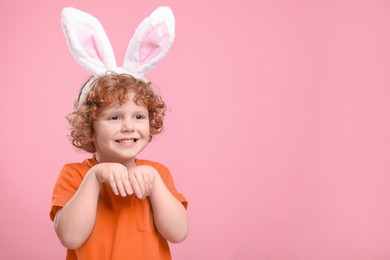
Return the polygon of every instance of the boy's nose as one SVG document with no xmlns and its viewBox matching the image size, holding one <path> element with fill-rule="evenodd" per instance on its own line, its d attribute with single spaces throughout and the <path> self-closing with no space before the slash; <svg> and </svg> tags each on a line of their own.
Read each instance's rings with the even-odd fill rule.
<svg viewBox="0 0 390 260">
<path fill-rule="evenodd" d="M 123 122 L 122 125 L 122 129 L 121 127 L 122 132 L 126 132 L 133 131 L 134 129 L 134 122 L 133 124 L 132 120 L 128 119 L 121 121 Z"/>
</svg>

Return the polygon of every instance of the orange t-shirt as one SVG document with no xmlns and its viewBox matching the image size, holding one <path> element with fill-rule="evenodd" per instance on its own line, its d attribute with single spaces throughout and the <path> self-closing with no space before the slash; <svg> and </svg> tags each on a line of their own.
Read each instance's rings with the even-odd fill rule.
<svg viewBox="0 0 390 260">
<path fill-rule="evenodd" d="M 81 259 L 92 260 L 98 260 L 149 259 L 154 260 L 161 259 L 171 259 L 170 251 L 167 240 L 161 236 L 154 224 L 151 205 L 148 198 L 141 200 L 135 197 L 135 195 L 124 197 L 114 195 L 108 183 L 101 184 L 95 224 L 89 237 L 81 247 L 75 250 L 67 250 L 67 260 Z M 68 202 L 77 190 L 88 170 L 96 164 L 96 160 L 92 159 L 88 159 L 80 163 L 68 164 L 64 166 L 59 176 L 52 195 L 52 206 L 50 214 L 50 218 L 54 220 L 55 213 Z M 168 169 L 163 165 L 155 162 L 144 160 L 136 160 L 136 165 L 149 165 L 155 168 L 159 173 L 170 192 L 187 208 L 187 202 L 183 195 L 179 194 L 174 185 L 172 177 Z"/>
</svg>

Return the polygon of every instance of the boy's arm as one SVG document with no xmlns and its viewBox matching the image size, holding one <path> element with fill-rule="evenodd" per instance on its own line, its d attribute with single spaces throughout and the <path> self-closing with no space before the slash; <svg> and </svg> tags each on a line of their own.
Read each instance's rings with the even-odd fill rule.
<svg viewBox="0 0 390 260">
<path fill-rule="evenodd" d="M 76 192 L 66 205 L 56 213 L 54 220 L 54 227 L 57 235 L 61 243 L 68 249 L 75 249 L 81 246 L 89 236 L 95 223 L 97 204 L 100 188 L 100 184 L 95 175 L 95 173 L 92 168 L 86 175 L 80 186 Z"/>
<path fill-rule="evenodd" d="M 157 228 L 162 235 L 169 241 L 173 243 L 179 243 L 183 241 L 187 236 L 189 231 L 189 224 L 188 215 L 186 210 L 181 202 L 176 199 L 168 189 L 162 180 L 159 174 L 156 174 L 154 181 L 153 188 L 151 193 L 149 197 L 152 205 L 155 223 Z"/>
<path fill-rule="evenodd" d="M 85 176 L 81 184 L 76 192 L 66 205 L 56 213 L 54 221 L 55 230 L 60 241 L 66 248 L 75 249 L 79 247 L 84 243 L 91 233 L 95 223 L 97 207 L 101 183 L 109 182 L 114 194 L 123 196 L 124 197 L 133 193 L 128 177 L 128 173 L 126 167 L 117 163 L 100 163 L 91 168 Z"/>
</svg>

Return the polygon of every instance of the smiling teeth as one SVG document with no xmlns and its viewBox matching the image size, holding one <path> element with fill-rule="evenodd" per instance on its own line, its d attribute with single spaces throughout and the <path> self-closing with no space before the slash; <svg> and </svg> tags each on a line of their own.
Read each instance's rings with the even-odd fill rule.
<svg viewBox="0 0 390 260">
<path fill-rule="evenodd" d="M 127 139 L 125 140 L 118 140 L 119 143 L 132 143 L 136 141 L 133 139 Z"/>
</svg>

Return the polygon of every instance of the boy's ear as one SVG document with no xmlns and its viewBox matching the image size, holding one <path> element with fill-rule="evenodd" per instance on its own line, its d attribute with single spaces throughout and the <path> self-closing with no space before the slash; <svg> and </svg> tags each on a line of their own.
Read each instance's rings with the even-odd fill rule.
<svg viewBox="0 0 390 260">
<path fill-rule="evenodd" d="M 91 140 L 93 143 L 94 146 L 95 138 L 95 132 L 93 128 L 93 124 L 92 123 L 93 134 L 91 136 Z"/>
</svg>

